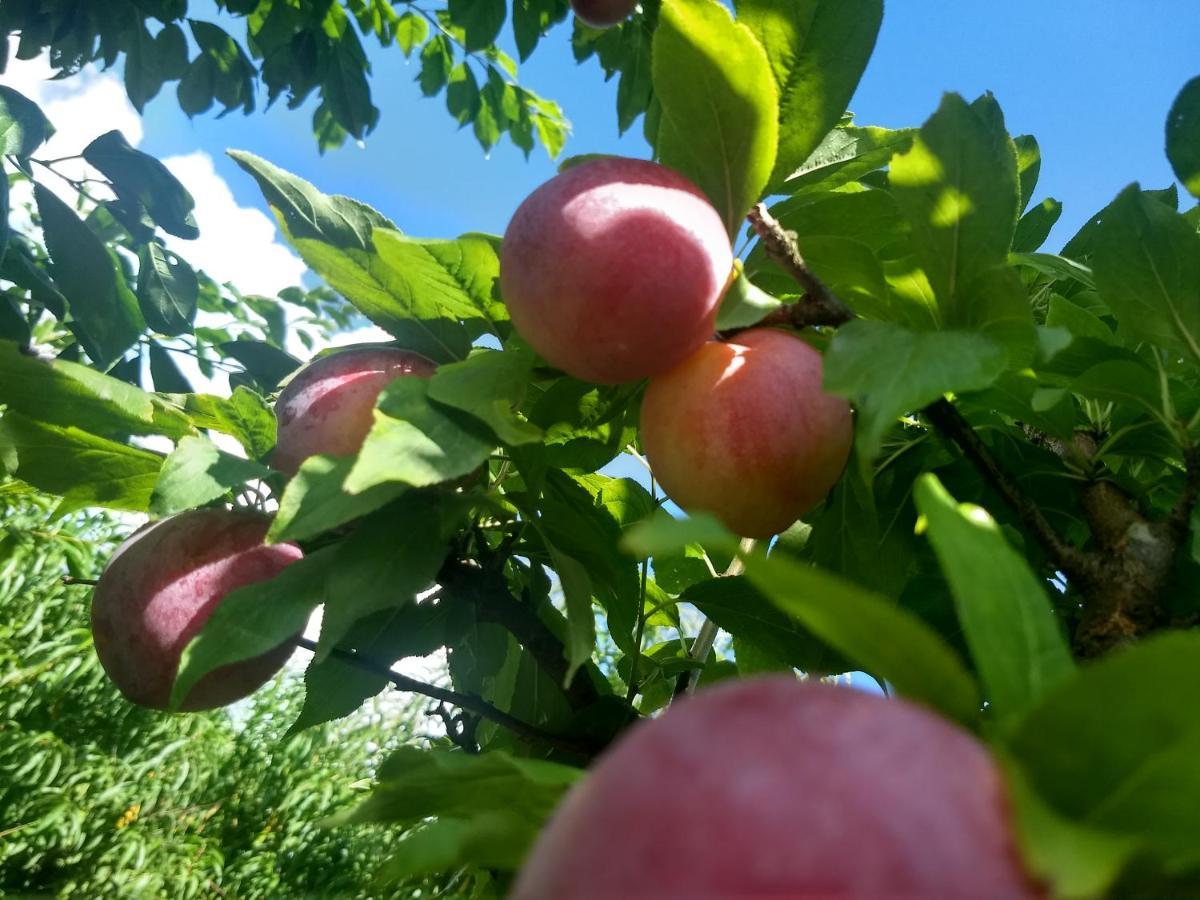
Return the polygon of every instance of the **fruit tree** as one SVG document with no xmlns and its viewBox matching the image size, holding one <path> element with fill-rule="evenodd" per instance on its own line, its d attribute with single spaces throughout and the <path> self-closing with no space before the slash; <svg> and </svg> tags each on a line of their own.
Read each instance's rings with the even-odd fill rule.
<svg viewBox="0 0 1200 900">
<path fill-rule="evenodd" d="M 230 702 L 254 690 L 300 646 L 308 661 L 300 728 L 344 717 L 389 686 L 439 702 L 441 734 L 389 755 L 362 804 L 338 822 L 403 824 L 380 876 L 392 883 L 443 875 L 457 895 L 483 897 L 1057 897 L 1194 896 L 1200 893 L 1200 716 L 1192 701 L 1200 659 L 1200 77 L 1163 110 L 1165 154 L 1180 185 L 1127 185 L 1060 248 L 1046 246 L 1063 205 L 1038 193 L 1041 154 L 1034 136 L 1011 135 L 996 97 L 950 94 L 911 128 L 876 128 L 846 112 L 880 31 L 883 0 L 513 1 L 221 0 L 222 24 L 245 20 L 244 42 L 179 1 L 115 2 L 124 15 L 22 0 L 0 8 L 0 53 L 48 54 L 64 76 L 90 61 L 123 62 L 124 87 L 138 109 L 170 82 L 185 113 L 254 108 L 258 87 L 297 106 L 314 95 L 313 129 L 321 150 L 367 135 L 377 123 L 362 38 L 419 58 L 418 84 L 489 150 L 505 133 L 521 151 L 563 152 L 564 112 L 520 81 L 520 66 L 569 18 L 574 55 L 617 77 L 617 127 L 640 123 L 650 149 L 642 160 L 572 149 L 555 174 L 513 209 L 505 232 L 422 237 L 365 202 L 329 192 L 244 148 L 229 152 L 321 285 L 260 298 L 217 283 L 176 250 L 196 235 L 195 200 L 167 167 L 114 130 L 77 149 L 90 174 L 80 181 L 41 151 L 53 125 L 32 100 L 0 84 L 0 462 L 7 481 L 57 497 L 56 518 L 98 507 L 127 514 L 132 537 L 90 581 L 95 652 L 129 701 L 170 713 Z M 430 683 L 393 671 L 398 660 L 444 653 L 445 678 Z M 365 319 L 393 341 L 318 349 Z M 865 672 L 885 697 L 815 682 Z"/>
</svg>

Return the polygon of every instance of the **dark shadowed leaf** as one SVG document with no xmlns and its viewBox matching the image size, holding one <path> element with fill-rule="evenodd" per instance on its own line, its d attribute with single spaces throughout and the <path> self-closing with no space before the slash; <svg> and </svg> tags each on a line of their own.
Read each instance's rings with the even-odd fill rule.
<svg viewBox="0 0 1200 900">
<path fill-rule="evenodd" d="M 11 155 L 26 158 L 54 133 L 54 128 L 36 104 L 12 88 L 0 84 L 0 156 Z"/>
<path fill-rule="evenodd" d="M 190 333 L 195 316 L 199 294 L 199 283 L 195 272 L 187 262 L 157 243 L 148 243 L 139 252 L 138 300 L 143 315 L 149 328 L 159 333 L 172 336 Z"/>
<path fill-rule="evenodd" d="M 35 193 L 55 282 L 68 300 L 75 333 L 89 355 L 101 368 L 107 368 L 135 343 L 144 326 L 136 299 L 125 283 L 119 267 L 105 246 L 70 207 L 41 184 L 36 184 Z"/>
<path fill-rule="evenodd" d="M 118 195 L 126 204 L 135 203 L 145 210 L 154 222 L 166 232 L 187 239 L 194 239 L 200 235 L 193 216 L 194 200 L 187 190 L 161 161 L 130 146 L 120 131 L 112 130 L 93 140 L 82 152 L 84 159 L 109 179 Z"/>
<path fill-rule="evenodd" d="M 1178 178 L 1193 196 L 1200 197 L 1200 76 L 1187 83 L 1176 98 L 1168 116 L 1166 132 L 1166 147 L 1168 157 Z"/>
</svg>

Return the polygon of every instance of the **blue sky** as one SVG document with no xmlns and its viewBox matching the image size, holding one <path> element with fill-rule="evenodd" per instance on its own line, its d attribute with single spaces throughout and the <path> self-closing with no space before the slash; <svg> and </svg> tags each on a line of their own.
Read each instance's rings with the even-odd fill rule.
<svg viewBox="0 0 1200 900">
<path fill-rule="evenodd" d="M 934 110 L 943 91 L 956 90 L 970 98 L 991 89 L 1002 104 L 1011 132 L 1036 134 L 1044 152 L 1038 199 L 1049 194 L 1063 201 L 1067 209 L 1048 246 L 1055 249 L 1131 180 L 1161 188 L 1173 179 L 1163 153 L 1163 124 L 1172 99 L 1185 80 L 1200 73 L 1200 17 L 1194 0 L 1144 0 L 1135 4 L 1113 0 L 1011 0 L 1003 4 L 978 0 L 890 0 L 876 51 L 851 106 L 861 123 L 895 127 L 918 124 Z M 383 119 L 363 150 L 350 145 L 320 157 L 309 132 L 309 111 L 290 112 L 281 105 L 264 115 L 199 118 L 190 122 L 180 113 L 170 90 L 147 107 L 143 148 L 162 157 L 202 149 L 212 154 L 240 204 L 262 204 L 251 181 L 220 155 L 227 146 L 249 149 L 307 178 L 326 191 L 349 194 L 377 206 L 411 234 L 448 236 L 469 230 L 502 231 L 512 211 L 531 190 L 554 173 L 554 166 L 538 148 L 528 162 L 506 140 L 486 159 L 469 131 L 460 131 L 444 110 L 443 98 L 423 99 L 412 82 L 417 70 L 395 49 L 370 48 L 375 71 L 372 88 Z M 615 82 L 606 84 L 594 60 L 576 66 L 569 48 L 570 24 L 555 28 L 521 71 L 521 82 L 561 103 L 574 127 L 565 153 L 614 152 L 643 157 L 649 153 L 638 124 L 621 140 L 615 131 Z M 194 12 L 201 19 L 216 15 L 202 4 Z"/>
</svg>

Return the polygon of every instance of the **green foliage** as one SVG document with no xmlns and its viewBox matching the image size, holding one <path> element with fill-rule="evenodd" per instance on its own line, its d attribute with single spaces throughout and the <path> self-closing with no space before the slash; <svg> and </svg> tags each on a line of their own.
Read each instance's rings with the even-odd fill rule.
<svg viewBox="0 0 1200 900">
<path fill-rule="evenodd" d="M 1007 771 L 1027 861 L 1063 895 L 1185 891 L 1196 878 L 1196 728 L 1184 695 L 1195 679 L 1198 568 L 1196 448 L 1200 418 L 1200 279 L 1196 208 L 1178 212 L 1178 192 L 1127 188 L 1056 254 L 1042 249 L 1063 207 L 1037 195 L 1042 153 L 1033 136 L 1010 137 L 995 98 L 948 96 L 919 129 L 857 125 L 845 111 L 879 32 L 877 0 L 761 2 L 647 1 L 622 25 L 600 32 L 574 24 L 573 52 L 617 77 L 617 128 L 642 120 L 657 158 L 696 180 L 736 237 L 746 212 L 767 198 L 785 234 L 749 242 L 717 320 L 722 331 L 789 321 L 824 356 L 824 387 L 855 404 L 855 459 L 826 500 L 767 546 L 751 547 L 708 517 L 672 518 L 653 480 L 618 477 L 639 461 L 640 384 L 595 386 L 556 372 L 515 333 L 501 295 L 499 237 L 471 232 L 450 240 L 411 236 L 366 203 L 331 194 L 247 152 L 231 155 L 256 182 L 290 242 L 328 287 L 261 299 L 215 284 L 156 239 L 189 231 L 190 198 L 158 163 L 110 132 L 82 152 L 118 200 L 72 206 L 35 179 L 38 232 L 9 234 L 0 271 L 0 463 L 20 482 L 56 495 L 60 518 L 90 505 L 163 515 L 204 504 L 276 509 L 268 540 L 301 541 L 306 556 L 275 579 L 232 591 L 184 654 L 176 697 L 215 667 L 256 655 L 297 634 L 319 607 L 323 624 L 302 707 L 287 710 L 281 753 L 313 741 L 384 689 L 395 660 L 445 653 L 441 716 L 447 738 L 435 751 L 405 748 L 378 770 L 372 798 L 341 821 L 395 822 L 411 830 L 389 847 L 381 877 L 389 891 L 446 871 L 459 896 L 497 896 L 579 764 L 636 720 L 668 704 L 681 674 L 707 681 L 768 671 L 864 672 L 987 739 Z M 175 79 L 185 110 L 254 108 L 256 78 L 294 106 L 319 91 L 314 123 L 323 147 L 366 135 L 375 124 L 360 33 L 419 58 L 418 84 L 488 149 L 505 133 L 527 153 L 536 138 L 556 155 L 566 134 L 560 111 L 516 83 L 514 62 L 501 50 L 507 21 L 522 61 L 567 11 L 562 0 L 450 3 L 438 12 L 369 1 L 222 4 L 248 27 L 244 46 L 214 23 L 187 22 L 200 53 L 191 60 L 182 28 L 187 2 L 138 5 L 163 23 L 153 37 L 133 12 L 104 29 L 90 11 L 58 29 L 33 25 L 25 0 L 5 6 L 0 21 L 30 51 L 52 44 L 64 64 L 125 57 L 127 87 L 139 105 Z M 290 333 L 306 347 L 368 319 L 441 365 L 434 377 L 397 379 L 378 396 L 367 441 L 355 455 L 308 458 L 289 482 L 266 466 L 277 432 L 270 396 L 302 364 L 286 345 Z M 0 138 L 18 182 L 51 126 L 25 98 L 0 91 Z M 1181 180 L 1194 192 L 1195 83 L 1185 86 L 1167 120 L 1167 154 Z M 173 358 L 193 355 L 203 376 L 229 372 L 230 397 L 193 392 Z M 696 609 L 727 634 L 709 661 L 693 656 Z M 791 241 L 815 283 L 779 263 L 778 242 Z M 821 319 L 826 289 L 854 314 Z M 1094 662 L 1098 632 L 1111 643 L 1136 643 Z M 307 828 L 331 804 L 297 818 Z"/>
<path fill-rule="evenodd" d="M 324 829 L 321 820 L 347 808 L 357 794 L 354 785 L 373 764 L 373 746 L 395 747 L 407 737 L 408 710 L 380 707 L 390 727 L 375 727 L 366 716 L 280 741 L 282 728 L 301 700 L 291 685 L 281 681 L 232 718 L 224 712 L 176 718 L 131 707 L 106 679 L 91 647 L 85 588 L 62 585 L 61 574 L 93 577 L 121 526 L 104 516 L 72 517 L 46 530 L 46 501 L 21 495 L 11 481 L 0 485 L 0 711 L 0 817 L 6 832 L 0 851 L 0 890 L 7 895 L 203 897 L 219 890 L 235 896 L 294 896 L 313 893 L 351 897 L 369 897 L 377 861 L 395 839 L 380 829 Z"/>
</svg>

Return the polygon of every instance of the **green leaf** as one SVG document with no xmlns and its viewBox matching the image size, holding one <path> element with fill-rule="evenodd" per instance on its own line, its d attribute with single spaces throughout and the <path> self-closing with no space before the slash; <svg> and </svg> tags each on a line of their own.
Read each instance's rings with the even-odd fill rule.
<svg viewBox="0 0 1200 900">
<path fill-rule="evenodd" d="M 397 380 L 384 390 L 378 401 L 375 422 L 345 483 L 345 490 L 357 494 L 381 484 L 392 482 L 421 487 L 465 476 L 480 465 L 494 449 L 494 439 L 469 416 L 431 403 L 428 394 L 428 382 L 424 379 L 411 378 Z"/>
<path fill-rule="evenodd" d="M 925 703 L 958 721 L 969 724 L 978 719 L 979 701 L 976 684 L 953 650 L 915 616 L 888 600 L 820 570 L 779 556 L 769 557 L 757 552 L 744 556 L 747 578 L 782 610 L 831 647 L 874 676 L 889 681 L 898 692 Z"/>
<path fill-rule="evenodd" d="M 506 0 L 448 0 L 447 11 L 450 21 L 464 30 L 464 49 L 468 52 L 482 50 L 492 45 L 498 36 L 507 16 Z"/>
<path fill-rule="evenodd" d="M 182 183 L 157 159 L 130 146 L 120 131 L 112 130 L 98 137 L 85 147 L 81 154 L 86 161 L 108 178 L 121 201 L 143 207 L 154 222 L 166 232 L 187 239 L 195 239 L 200 235 L 193 214 L 194 200 Z"/>
<path fill-rule="evenodd" d="M 299 715 L 287 730 L 289 736 L 310 727 L 345 717 L 357 711 L 367 699 L 380 693 L 389 684 L 386 676 L 331 655 L 319 662 L 314 658 L 306 670 L 304 678 L 305 688 L 304 704 Z"/>
<path fill-rule="evenodd" d="M 791 617 L 818 639 L 875 677 L 887 680 L 901 693 L 925 703 L 962 723 L 974 723 L 979 717 L 979 698 L 976 684 L 952 649 L 923 622 L 891 601 L 823 571 L 778 554 L 767 556 L 759 550 L 739 551 L 736 538 L 708 516 L 682 520 L 652 519 L 631 529 L 622 543 L 629 551 L 645 554 L 671 553 L 694 541 L 738 553 L 744 562 L 746 578 L 787 616 Z"/>
<path fill-rule="evenodd" d="M 0 456 L 5 448 L 16 451 L 18 464 L 14 474 L 23 481 L 62 499 L 56 512 L 60 514 L 91 506 L 142 512 L 147 510 L 163 459 L 156 454 L 93 435 L 78 428 L 41 422 L 10 410 L 0 420 Z"/>
<path fill-rule="evenodd" d="M 379 212 L 363 203 L 341 195 L 325 195 L 308 182 L 249 152 L 231 149 L 228 154 L 241 168 L 254 177 L 269 204 L 282 216 L 290 240 L 314 239 L 336 248 L 369 251 L 372 247 L 371 235 L 375 228 L 396 229 L 395 225 Z"/>
<path fill-rule="evenodd" d="M 476 813 L 470 819 L 442 818 L 406 832 L 403 838 L 397 842 L 377 877 L 388 883 L 407 881 L 420 876 L 472 867 L 512 872 L 518 868 L 538 834 L 538 828 L 505 811 Z"/>
<path fill-rule="evenodd" d="M 1122 334 L 1132 341 L 1145 341 L 1190 356 L 1194 362 L 1200 360 L 1200 236 L 1186 219 L 1134 185 L 1124 190 L 1102 214 L 1095 230 L 1091 262 L 1101 298 L 1117 318 Z"/>
<path fill-rule="evenodd" d="M 428 391 L 430 399 L 466 412 L 487 425 L 502 443 L 515 445 L 539 441 L 543 435 L 540 429 L 517 417 L 515 412 L 529 386 L 533 360 L 530 354 L 510 350 L 505 352 L 483 349 L 473 352 L 466 361 L 440 366 L 430 381 Z"/>
<path fill-rule="evenodd" d="M 550 26 L 563 19 L 567 12 L 566 6 L 554 0 L 512 0 L 512 17 L 514 40 L 522 63 L 529 58 L 542 36 Z"/>
<path fill-rule="evenodd" d="M 1013 318 L 1028 333 L 1033 319 L 1022 294 L 1020 300 L 991 295 L 992 282 L 981 285 L 980 278 L 1005 264 L 1017 221 L 1019 194 L 1016 150 L 1005 130 L 1001 111 L 989 93 L 970 106 L 958 95 L 947 94 L 937 112 L 923 126 L 909 151 L 894 158 L 889 172 L 892 191 L 911 225 L 913 246 L 937 298 L 943 327 L 974 329 L 998 328 L 997 321 Z M 981 298 L 981 287 L 989 288 L 988 296 Z"/>
<path fill-rule="evenodd" d="M 1077 337 L 1091 337 L 1109 344 L 1116 344 L 1116 339 L 1112 329 L 1095 314 L 1058 294 L 1052 294 L 1049 299 L 1046 317 L 1046 325 L 1053 327 L 1064 327 Z"/>
<path fill-rule="evenodd" d="M 433 816 L 466 819 L 488 812 L 504 812 L 538 829 L 570 787 L 585 773 L 580 769 L 542 760 L 516 758 L 501 750 L 477 755 L 455 752 L 401 747 L 390 756 L 380 769 L 377 784 L 370 798 L 350 812 L 337 818 L 338 823 L 388 822 L 400 824 L 420 821 Z"/>
<path fill-rule="evenodd" d="M 453 118 L 461 125 L 473 121 L 479 111 L 480 103 L 478 84 L 471 68 L 467 63 L 463 62 L 456 65 L 450 72 L 446 92 L 447 109 Z"/>
<path fill-rule="evenodd" d="M 622 549 L 641 558 L 676 556 L 690 545 L 708 546 L 721 549 L 731 554 L 737 551 L 738 538 L 730 532 L 714 517 L 707 514 L 700 514 L 678 519 L 664 513 L 631 527 L 620 540 Z"/>
<path fill-rule="evenodd" d="M 1110 888 L 1137 849 L 1136 841 L 1086 827 L 1055 812 L 1031 787 L 1018 765 L 1001 752 L 1000 760 L 1005 769 L 1006 779 L 1016 823 L 1016 835 L 1023 851 L 1023 858 L 1031 873 L 1052 885 L 1053 896 L 1087 898 L 1109 896 Z"/>
<path fill-rule="evenodd" d="M 0 264 L 0 277 L 12 282 L 16 285 L 29 291 L 30 297 L 34 302 L 42 305 L 53 315 L 61 321 L 66 318 L 66 301 L 50 277 L 44 265 L 34 260 L 23 246 L 13 236 L 10 241 Z"/>
<path fill-rule="evenodd" d="M 703 190 L 722 217 L 730 234 L 737 234 L 744 216 L 765 190 L 774 165 L 778 135 L 778 93 L 766 54 L 748 27 L 734 22 L 726 9 L 716 0 L 665 0 L 653 41 L 652 74 L 655 94 L 662 111 L 656 147 L 660 162 L 688 176 Z"/>
<path fill-rule="evenodd" d="M 843 672 L 853 668 L 845 659 L 771 602 L 744 577 L 721 577 L 704 580 L 686 589 L 679 599 L 693 604 L 719 627 L 737 639 L 749 640 L 758 650 L 787 665 L 810 673 L 831 674 Z"/>
<path fill-rule="evenodd" d="M 543 539 L 554 569 L 558 575 L 562 588 L 567 617 L 567 637 L 564 648 L 568 666 L 562 687 L 567 688 L 571 683 L 578 669 L 590 659 L 596 643 L 595 617 L 592 606 L 592 581 L 586 568 L 576 559 L 563 552 L 548 540 Z"/>
<path fill-rule="evenodd" d="M 883 15 L 883 0 L 746 0 L 736 0 L 738 21 L 747 25 L 766 51 L 779 95 L 779 144 L 770 184 L 777 186 L 792 178 L 843 116 L 874 48 Z"/>
<path fill-rule="evenodd" d="M 933 474 L 927 474 L 918 479 L 914 496 L 929 538 L 953 594 L 960 622 L 992 711 L 1002 720 L 1010 719 L 1036 704 L 1044 695 L 1074 671 L 1073 660 L 1040 578 L 1036 577 L 1022 557 L 1009 545 L 995 521 L 979 506 L 956 503 Z"/>
<path fill-rule="evenodd" d="M 793 172 L 788 175 L 784 189 L 794 194 L 812 190 L 831 190 L 859 179 L 886 166 L 895 154 L 905 152 L 911 147 L 917 129 L 892 130 L 876 127 L 861 127 L 849 125 L 836 128 L 829 132 L 805 161 Z"/>
<path fill-rule="evenodd" d="M 851 399 L 856 405 L 856 454 L 864 466 L 878 455 L 884 435 L 899 416 L 913 413 L 950 391 L 978 391 L 991 385 L 1006 368 L 1006 356 L 996 342 L 984 335 L 957 331 L 916 332 L 888 323 L 855 320 L 839 328 L 825 356 L 824 389 Z"/>
<path fill-rule="evenodd" d="M 302 633 L 313 610 L 326 599 L 328 580 L 346 560 L 343 551 L 346 543 L 322 548 L 289 565 L 274 578 L 240 587 L 228 593 L 216 607 L 202 629 L 183 650 L 171 698 L 171 705 L 174 709 L 197 682 L 209 672 L 221 666 L 261 655 Z"/>
<path fill-rule="evenodd" d="M 209 104 L 214 98 L 225 107 L 225 112 L 230 112 L 240 107 L 246 113 L 254 112 L 255 104 L 255 83 L 256 69 L 237 42 L 220 27 L 208 22 L 192 19 L 187 20 L 193 36 L 201 51 L 201 55 L 192 63 L 185 81 L 193 68 L 202 60 L 208 63 L 208 80 L 211 85 Z M 184 87 L 181 81 L 180 90 Z"/>
<path fill-rule="evenodd" d="M 249 339 L 239 339 L 222 343 L 217 346 L 223 354 L 239 362 L 253 378 L 267 388 L 273 388 L 302 366 L 302 362 L 276 346 L 265 342 Z"/>
<path fill-rule="evenodd" d="M 402 15 L 394 26 L 395 41 L 407 58 L 411 56 L 412 50 L 425 41 L 428 35 L 428 23 L 423 17 L 410 10 Z"/>
<path fill-rule="evenodd" d="M 150 513 L 156 516 L 164 516 L 209 503 L 252 480 L 264 478 L 270 471 L 263 465 L 222 451 L 205 437 L 184 437 L 163 464 L 150 501 Z"/>
<path fill-rule="evenodd" d="M 274 446 L 276 438 L 276 419 L 273 411 L 263 398 L 247 387 L 238 385 L 229 399 L 203 394 L 188 394 L 185 399 L 185 408 L 198 427 L 214 429 L 237 439 L 251 458 L 261 460 Z"/>
<path fill-rule="evenodd" d="M 769 314 L 783 306 L 782 302 L 753 284 L 739 267 L 738 274 L 722 299 L 716 322 L 716 328 L 721 331 L 755 325 Z"/>
<path fill-rule="evenodd" d="M 1176 98 L 1169 113 L 1166 128 L 1166 152 L 1176 175 L 1193 196 L 1200 197 L 1200 76 L 1187 82 Z"/>
<path fill-rule="evenodd" d="M 426 43 L 420 55 L 421 66 L 418 78 L 420 89 L 425 96 L 434 96 L 446 85 L 453 61 L 453 52 L 446 37 L 438 34 Z"/>
<path fill-rule="evenodd" d="M 37 104 L 10 87 L 0 85 L 0 156 L 28 157 L 54 133 L 54 129 Z"/>
<path fill-rule="evenodd" d="M 1200 750 L 1200 725 L 1194 713 L 1194 686 L 1200 682 L 1200 635 L 1193 632 L 1150 637 L 1131 648 L 1120 650 L 1087 667 L 1061 685 L 1024 718 L 1008 742 L 1008 750 L 1027 776 L 1030 784 L 1056 813 L 1081 825 L 1134 838 L 1159 855 L 1195 866 L 1196 809 L 1200 806 L 1200 771 L 1193 763 Z"/>
<path fill-rule="evenodd" d="M 2 159 L 0 159 L 0 266 L 2 266 L 8 247 L 10 236 L 10 194 L 8 178 Z"/>
<path fill-rule="evenodd" d="M 47 248 L 50 254 L 54 279 L 69 303 L 75 332 L 88 355 L 102 368 L 107 369 L 136 342 L 144 326 L 136 299 L 125 284 L 118 265 L 105 246 L 70 207 L 41 184 L 36 184 L 35 195 Z"/>
<path fill-rule="evenodd" d="M 1013 241 L 1013 251 L 1018 252 L 1033 252 L 1042 246 L 1060 217 L 1063 209 L 1062 202 L 1051 198 L 1047 198 L 1024 214 L 1018 222 Z"/>
<path fill-rule="evenodd" d="M 1017 155 L 1017 166 L 1019 182 L 1020 198 L 1018 204 L 1018 212 L 1024 211 L 1031 199 L 1038 182 L 1042 159 L 1037 139 L 1031 135 L 1020 135 L 1013 139 Z"/>
<path fill-rule="evenodd" d="M 184 414 L 153 395 L 116 378 L 102 374 L 89 367 L 63 360 L 45 360 L 25 355 L 16 344 L 0 340 L 0 403 L 7 404 L 9 408 L 44 422 L 74 426 L 97 435 L 120 438 L 133 434 L 144 435 L 160 434 L 176 439 L 193 430 Z"/>
<path fill-rule="evenodd" d="M 391 230 L 378 230 L 374 236 L 375 249 L 381 262 L 394 273 L 389 288 L 399 315 L 419 319 L 476 319 L 490 316 L 496 311 L 493 299 L 493 287 L 499 274 L 498 241 L 489 235 L 465 234 L 454 240 L 414 240 Z"/>
<path fill-rule="evenodd" d="M 576 480 L 560 471 L 551 470 L 547 476 L 540 505 L 543 534 L 554 543 L 555 549 L 547 548 L 550 552 L 576 560 L 583 566 L 579 574 L 586 574 L 595 597 L 605 609 L 609 634 L 618 647 L 632 653 L 632 639 L 639 609 L 640 583 L 635 561 L 617 551 L 622 529 L 612 510 Z M 585 627 L 582 603 L 576 602 L 575 620 L 581 630 Z M 581 597 L 583 580 L 576 577 L 576 598 Z"/>
<path fill-rule="evenodd" d="M 361 522 L 350 537 L 339 548 L 339 567 L 327 576 L 327 597 L 316 657 L 319 662 L 348 634 L 356 622 L 380 610 L 404 607 L 413 602 L 416 595 L 432 585 L 449 551 L 449 540 L 466 512 L 470 501 L 462 495 L 435 491 L 409 491 Z"/>
<path fill-rule="evenodd" d="M 171 336 L 186 334 L 192 331 L 199 294 L 199 283 L 196 273 L 186 261 L 156 242 L 144 245 L 139 253 L 138 296 L 139 305 L 148 327 L 154 331 Z"/>
<path fill-rule="evenodd" d="M 268 533 L 268 540 L 272 542 L 308 539 L 364 516 L 387 504 L 409 488 L 402 483 L 388 482 L 354 494 L 344 491 L 344 483 L 355 463 L 355 457 L 334 457 L 315 455 L 304 460 L 299 470 L 290 480 L 279 503 L 279 509 Z"/>
<path fill-rule="evenodd" d="M 192 392 L 192 387 L 171 357 L 171 353 L 158 343 L 151 341 L 148 346 L 149 368 L 154 388 L 157 392 L 164 393 L 186 394 Z"/>
</svg>

